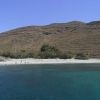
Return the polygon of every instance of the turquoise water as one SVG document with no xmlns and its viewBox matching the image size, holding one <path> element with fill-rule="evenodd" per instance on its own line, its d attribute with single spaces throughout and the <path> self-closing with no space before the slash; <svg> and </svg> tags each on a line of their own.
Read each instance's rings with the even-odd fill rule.
<svg viewBox="0 0 100 100">
<path fill-rule="evenodd" d="M 66 65 L 62 64 L 60 65 L 23 65 L 5 66 L 0 66 L 0 100 L 100 100 L 100 64 L 70 64 Z"/>
</svg>

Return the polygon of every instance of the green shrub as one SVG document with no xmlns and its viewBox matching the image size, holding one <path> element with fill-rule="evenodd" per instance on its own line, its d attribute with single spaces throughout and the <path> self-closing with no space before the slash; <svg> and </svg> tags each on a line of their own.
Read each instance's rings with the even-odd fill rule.
<svg viewBox="0 0 100 100">
<path fill-rule="evenodd" d="M 6 52 L 0 53 L 0 56 L 12 58 L 17 58 L 15 59 L 22 58 L 33 58 L 34 56 L 35 55 L 31 52 L 29 52 L 23 49 L 24 50 L 22 50 L 19 52 L 14 53 L 12 52 Z"/>
<path fill-rule="evenodd" d="M 12 57 L 12 54 L 8 51 L 9 52 L 4 52 L 0 54 L 0 56 L 7 57 Z"/>
<path fill-rule="evenodd" d="M 77 55 L 76 53 L 75 59 L 89 59 L 89 54 L 83 53 L 78 53 Z"/>
<path fill-rule="evenodd" d="M 73 58 L 73 54 L 69 52 L 67 53 L 60 53 L 58 57 L 61 59 L 69 59 Z"/>
<path fill-rule="evenodd" d="M 53 33 L 47 32 L 43 32 L 43 34 L 48 35 Z"/>
<path fill-rule="evenodd" d="M 56 47 L 48 45 L 43 45 L 40 50 L 39 55 L 40 58 L 47 58 L 45 59 L 50 58 L 54 58 L 58 57 L 59 51 Z"/>
<path fill-rule="evenodd" d="M 51 58 L 56 58 L 65 59 L 69 59 L 73 57 L 73 54 L 71 52 L 63 53 L 59 51 L 56 47 L 48 45 L 44 45 L 40 48 L 39 57 L 42 58 L 46 58 L 44 59 Z"/>
<path fill-rule="evenodd" d="M 34 57 L 34 53 L 30 51 L 24 50 L 25 49 L 21 50 L 22 51 L 18 53 L 20 54 L 17 54 L 18 57 L 23 58 L 33 58 Z"/>
<path fill-rule="evenodd" d="M 48 45 L 43 45 L 41 48 L 41 52 L 48 52 L 46 51 L 51 52 L 57 52 L 58 50 L 56 47 Z"/>
</svg>

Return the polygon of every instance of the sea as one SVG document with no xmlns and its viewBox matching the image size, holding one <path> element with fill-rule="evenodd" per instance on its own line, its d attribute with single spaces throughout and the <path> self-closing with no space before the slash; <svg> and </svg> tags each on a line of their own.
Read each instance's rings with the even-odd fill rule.
<svg viewBox="0 0 100 100">
<path fill-rule="evenodd" d="M 100 64 L 44 64 L 41 65 L 6 65 L 4 66 L 0 65 L 0 100 L 100 100 Z"/>
</svg>

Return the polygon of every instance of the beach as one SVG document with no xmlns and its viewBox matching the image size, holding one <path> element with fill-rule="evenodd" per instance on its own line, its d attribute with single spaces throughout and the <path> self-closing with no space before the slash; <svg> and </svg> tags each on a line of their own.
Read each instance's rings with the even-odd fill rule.
<svg viewBox="0 0 100 100">
<path fill-rule="evenodd" d="M 20 59 L 12 59 L 8 58 L 10 59 L 5 59 L 5 60 L 0 62 L 0 65 L 12 65 L 25 64 L 73 64 L 77 63 L 75 64 L 80 63 L 80 64 L 83 63 L 100 63 L 100 59 L 89 59 L 85 60 L 73 59 L 36 59 L 32 58 Z"/>
</svg>

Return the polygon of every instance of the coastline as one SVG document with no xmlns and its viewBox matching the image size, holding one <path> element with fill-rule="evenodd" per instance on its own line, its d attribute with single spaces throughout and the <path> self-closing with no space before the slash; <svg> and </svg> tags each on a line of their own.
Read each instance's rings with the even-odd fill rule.
<svg viewBox="0 0 100 100">
<path fill-rule="evenodd" d="M 86 64 L 91 63 L 100 63 L 100 59 L 89 59 L 85 60 L 73 59 L 36 59 L 32 58 L 20 59 L 9 59 L 11 58 L 7 59 L 5 57 L 5 60 L 4 61 L 0 61 L 0 65 L 14 65 L 27 64 L 79 64 L 84 63 L 82 64 L 88 63 Z"/>
</svg>

